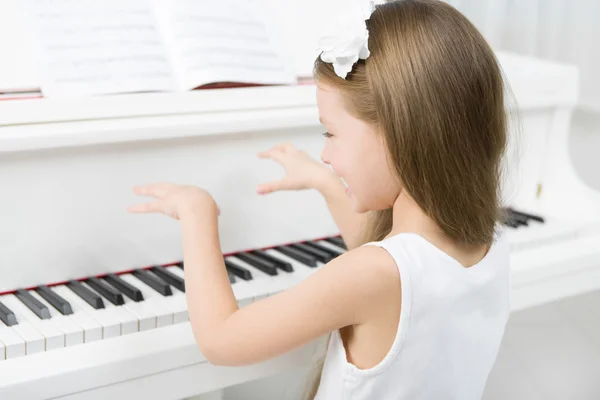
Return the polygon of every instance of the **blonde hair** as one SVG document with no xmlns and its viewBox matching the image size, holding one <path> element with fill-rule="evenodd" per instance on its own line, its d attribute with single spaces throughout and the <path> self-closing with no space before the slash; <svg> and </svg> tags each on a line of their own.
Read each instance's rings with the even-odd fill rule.
<svg viewBox="0 0 600 400">
<path fill-rule="evenodd" d="M 504 105 L 504 84 L 499 64 L 490 46 L 472 23 L 457 10 L 445 2 L 432 0 L 401 0 L 378 5 L 368 22 L 370 57 L 359 61 L 344 80 L 336 75 L 331 65 L 317 58 L 314 65 L 315 80 L 338 89 L 347 111 L 356 117 L 379 128 L 383 135 L 392 169 L 403 188 L 451 240 L 464 245 L 490 245 L 493 241 L 495 226 L 500 217 L 500 190 L 502 159 L 507 143 L 507 118 Z M 392 209 L 371 212 L 369 225 L 365 231 L 361 243 L 382 240 L 392 229 Z M 306 398 L 314 398 L 320 379 L 319 371 Z"/>
</svg>

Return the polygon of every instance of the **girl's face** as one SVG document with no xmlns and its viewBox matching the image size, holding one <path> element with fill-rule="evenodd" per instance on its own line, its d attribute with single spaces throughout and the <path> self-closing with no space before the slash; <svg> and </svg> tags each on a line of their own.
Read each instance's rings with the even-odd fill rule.
<svg viewBox="0 0 600 400">
<path fill-rule="evenodd" d="M 317 87 L 317 103 L 321 121 L 330 136 L 326 140 L 321 159 L 333 169 L 347 184 L 347 193 L 351 200 L 355 211 L 359 213 L 370 211 L 386 209 L 392 207 L 400 192 L 400 188 L 393 176 L 387 162 L 387 154 L 382 135 L 372 126 L 350 115 L 345 110 L 338 90 L 320 83 Z"/>
</svg>

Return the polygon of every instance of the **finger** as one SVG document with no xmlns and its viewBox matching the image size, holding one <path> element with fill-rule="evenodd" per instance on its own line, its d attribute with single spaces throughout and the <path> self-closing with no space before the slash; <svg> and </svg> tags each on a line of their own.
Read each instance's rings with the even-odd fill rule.
<svg viewBox="0 0 600 400">
<path fill-rule="evenodd" d="M 140 195 L 149 196 L 153 197 L 160 198 L 164 197 L 166 193 L 174 187 L 174 185 L 169 183 L 161 182 L 163 183 L 157 183 L 139 186 L 135 186 L 133 190 L 136 194 Z"/>
<path fill-rule="evenodd" d="M 158 202 L 152 202 L 150 203 L 139 204 L 132 206 L 128 207 L 128 212 L 133 213 L 149 213 L 162 212 L 162 210 L 159 205 Z"/>
<path fill-rule="evenodd" d="M 282 163 L 285 157 L 284 153 L 281 149 L 277 148 L 273 148 L 273 149 L 258 153 L 258 157 L 261 158 L 265 158 L 272 159 L 280 163 Z"/>
<path fill-rule="evenodd" d="M 257 193 L 262 194 L 266 194 L 274 192 L 274 191 L 283 190 L 287 189 L 287 184 L 286 182 L 283 178 L 282 180 L 269 182 L 267 183 L 261 184 L 257 186 Z"/>
</svg>

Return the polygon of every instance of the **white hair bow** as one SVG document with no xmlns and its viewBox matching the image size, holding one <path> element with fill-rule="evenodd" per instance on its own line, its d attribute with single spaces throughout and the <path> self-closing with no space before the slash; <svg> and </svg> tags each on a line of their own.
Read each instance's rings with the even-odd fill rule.
<svg viewBox="0 0 600 400">
<path fill-rule="evenodd" d="M 333 21 L 326 33 L 319 41 L 319 48 L 320 58 L 325 62 L 332 63 L 335 71 L 337 75 L 344 79 L 352 69 L 354 64 L 360 59 L 366 59 L 370 54 L 368 43 L 369 34 L 365 21 L 368 20 L 375 9 L 375 0 L 369 0 L 367 1 L 360 1 L 355 7 L 351 7 Z"/>
</svg>

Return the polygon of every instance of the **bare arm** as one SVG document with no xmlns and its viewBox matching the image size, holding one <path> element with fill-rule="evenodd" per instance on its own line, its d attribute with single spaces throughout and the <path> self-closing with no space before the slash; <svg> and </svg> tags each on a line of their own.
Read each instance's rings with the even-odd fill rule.
<svg viewBox="0 0 600 400">
<path fill-rule="evenodd" d="M 303 151 L 296 149 L 290 144 L 282 144 L 259 154 L 263 158 L 273 159 L 282 165 L 286 172 L 286 176 L 281 180 L 260 185 L 258 189 L 258 193 L 265 194 L 280 190 L 291 190 L 314 189 L 318 190 L 324 198 L 335 222 L 349 250 L 359 246 L 361 233 L 367 223 L 367 214 L 359 214 L 354 211 L 349 198 L 346 193 L 346 189 L 340 178 L 330 169 L 326 165 L 311 158 Z"/>
</svg>

